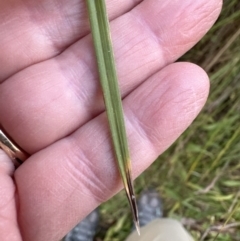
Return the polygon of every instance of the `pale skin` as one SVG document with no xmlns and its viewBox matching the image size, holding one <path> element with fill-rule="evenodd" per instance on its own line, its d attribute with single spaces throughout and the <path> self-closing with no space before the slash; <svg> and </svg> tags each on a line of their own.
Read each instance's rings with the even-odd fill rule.
<svg viewBox="0 0 240 241">
<path fill-rule="evenodd" d="M 113 155 L 99 83 L 85 6 L 83 0 L 38 0 L 1 0 L 0 5 L 0 69 L 0 123 L 15 142 L 32 155 L 22 166 L 15 171 L 10 159 L 0 150 L 0 240 L 9 241 L 56 241 L 61 239 L 66 233 L 95 208 L 118 192 L 122 187 Z M 209 81 L 205 72 L 198 66 L 188 63 L 173 63 L 201 39 L 215 22 L 221 10 L 222 1 L 218 0 L 177 0 L 171 1 L 157 0 L 108 0 L 107 4 L 111 20 L 111 29 L 122 96 L 132 162 L 133 176 L 136 177 L 148 167 L 157 157 L 171 145 L 192 122 L 205 104 L 209 90 Z"/>
</svg>

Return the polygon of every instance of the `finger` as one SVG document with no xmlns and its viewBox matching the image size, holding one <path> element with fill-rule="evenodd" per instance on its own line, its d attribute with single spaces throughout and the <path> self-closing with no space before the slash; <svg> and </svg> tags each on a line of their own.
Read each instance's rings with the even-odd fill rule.
<svg viewBox="0 0 240 241">
<path fill-rule="evenodd" d="M 33 153 L 71 133 L 90 119 L 100 113 L 104 108 L 96 68 L 92 46 L 89 36 L 70 48 L 59 57 L 32 67 L 11 78 L 0 86 L 0 113 L 5 113 L 0 118 L 1 123 L 17 143 L 29 152 Z M 206 0 L 196 1 L 192 0 L 184 1 L 169 1 L 163 5 L 161 1 L 147 0 L 142 3 L 132 11 L 117 19 L 112 22 L 113 40 L 114 44 L 122 95 L 125 96 L 150 76 L 167 64 L 175 60 L 185 52 L 201 38 L 214 22 L 219 12 L 220 6 L 219 1 L 210 1 Z"/>
<path fill-rule="evenodd" d="M 56 1 L 44 0 L 39 1 L 25 0 L 0 1 L 0 13 L 1 17 L 0 32 L 1 37 L 0 52 L 1 52 L 0 59 L 1 72 L 0 73 L 0 82 L 4 80 L 18 71 L 28 66 L 56 56 L 66 48 L 89 32 L 89 27 L 85 0 L 73 0 L 69 1 L 61 0 Z M 112 0 L 107 2 L 109 15 L 110 19 L 113 19 L 128 11 L 142 0 L 124 0 L 120 1 Z"/>
<path fill-rule="evenodd" d="M 15 195 L 15 186 L 12 177 L 14 170 L 14 166 L 12 162 L 2 150 L 0 148 L 0 240 L 13 241 L 21 241 L 20 232 L 18 228 L 16 214 Z"/>
<path fill-rule="evenodd" d="M 122 186 L 112 151 L 105 113 L 85 125 L 70 136 L 37 153 L 18 169 L 15 176 L 17 184 L 20 205 L 19 218 L 23 236 L 25 241 L 58 240 L 78 222 L 97 206 L 114 195 Z M 197 66 L 185 63 L 177 63 L 167 67 L 149 79 L 123 100 L 130 150 L 133 167 L 133 177 L 137 176 L 150 165 L 165 149 L 169 147 L 190 124 L 197 115 L 204 104 L 208 94 L 208 79 L 205 73 Z"/>
</svg>

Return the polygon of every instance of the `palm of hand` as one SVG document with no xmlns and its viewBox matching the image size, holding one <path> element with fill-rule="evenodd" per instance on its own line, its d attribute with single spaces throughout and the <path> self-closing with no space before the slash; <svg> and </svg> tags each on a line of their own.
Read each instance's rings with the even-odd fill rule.
<svg viewBox="0 0 240 241">
<path fill-rule="evenodd" d="M 112 153 L 107 124 L 98 78 L 84 0 L 62 1 L 50 1 L 12 0 L 0 2 L 1 23 L 0 28 L 1 38 L 0 53 L 1 70 L 0 77 L 0 123 L 16 142 L 33 156 L 13 174 L 13 165 L 1 151 L 0 174 L 0 208 L 1 240 L 24 241 L 58 240 L 79 221 L 98 205 L 112 196 L 121 188 L 121 183 Z M 186 63 L 171 64 L 197 42 L 213 24 L 221 10 L 221 0 L 158 1 L 152 0 L 118 1 L 108 1 L 113 40 L 123 101 L 132 160 L 134 178 L 138 175 L 187 128 L 203 106 L 208 95 L 208 79 L 204 71 L 194 65 Z"/>
</svg>

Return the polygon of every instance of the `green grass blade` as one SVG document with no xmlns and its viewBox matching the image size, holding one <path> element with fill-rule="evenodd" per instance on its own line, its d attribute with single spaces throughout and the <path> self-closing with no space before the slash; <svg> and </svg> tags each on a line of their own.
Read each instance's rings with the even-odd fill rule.
<svg viewBox="0 0 240 241">
<path fill-rule="evenodd" d="M 87 0 L 89 14 L 92 33 L 99 70 L 100 80 L 103 92 L 109 124 L 111 132 L 114 149 L 120 172 L 126 192 L 131 208 L 137 231 L 139 226 L 138 221 L 138 217 L 136 201 L 134 193 L 131 175 L 131 167 L 126 131 L 124 121 L 121 97 L 119 89 L 114 58 L 110 34 L 109 24 L 106 9 L 105 0 Z"/>
</svg>

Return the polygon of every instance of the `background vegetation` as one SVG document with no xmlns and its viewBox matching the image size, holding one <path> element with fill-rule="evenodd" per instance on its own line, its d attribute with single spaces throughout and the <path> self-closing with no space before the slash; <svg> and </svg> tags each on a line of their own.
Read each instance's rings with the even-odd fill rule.
<svg viewBox="0 0 240 241">
<path fill-rule="evenodd" d="M 184 56 L 181 60 L 193 62 L 201 66 L 209 73 L 211 80 L 211 90 L 209 99 L 203 111 L 191 126 L 168 151 L 161 155 L 155 163 L 136 180 L 135 185 L 138 194 L 147 187 L 153 187 L 157 189 L 164 201 L 164 210 L 167 215 L 181 221 L 198 241 L 213 240 L 218 233 L 217 241 L 230 241 L 240 240 L 240 136 L 240 0 L 226 0 L 221 16 L 215 25 L 200 43 Z M 122 241 L 129 233 L 132 227 L 131 216 L 124 191 L 111 200 L 101 206 L 101 230 L 95 240 L 114 241 Z"/>
</svg>

